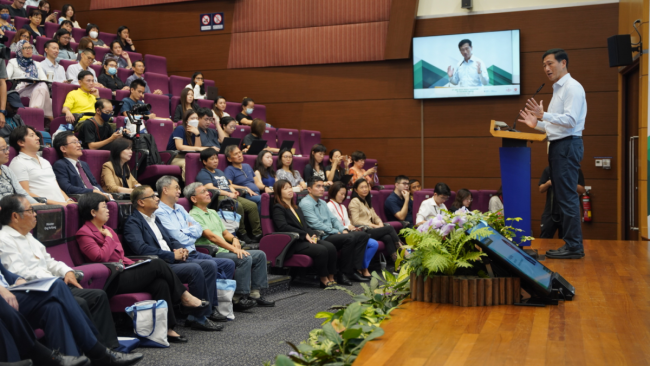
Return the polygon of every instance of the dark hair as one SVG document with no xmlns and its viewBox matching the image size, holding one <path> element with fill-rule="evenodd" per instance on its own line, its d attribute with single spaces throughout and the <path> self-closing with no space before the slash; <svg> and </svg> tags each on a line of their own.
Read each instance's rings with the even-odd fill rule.
<svg viewBox="0 0 650 366">
<path fill-rule="evenodd" d="M 411 189 L 411 185 L 416 182 L 420 183 L 419 180 L 415 179 L 411 179 L 408 184 L 409 186 L 409 190 Z"/>
<path fill-rule="evenodd" d="M 89 37 L 84 37 L 79 41 L 78 48 L 78 52 L 82 52 L 84 50 L 89 49 L 93 49 L 94 47 L 94 45 L 92 41 Z"/>
<path fill-rule="evenodd" d="M 13 213 L 22 213 L 24 208 L 20 198 L 26 199 L 26 195 L 16 194 L 12 194 L 3 197 L 0 201 L 0 226 L 10 225 Z"/>
<path fill-rule="evenodd" d="M 437 183 L 434 189 L 434 193 L 440 195 L 445 195 L 449 196 L 451 195 L 451 191 L 447 184 L 440 182 L 438 183 Z"/>
<path fill-rule="evenodd" d="M 70 25 L 73 29 L 74 27 L 74 23 L 73 25 L 72 21 L 68 20 L 63 20 L 65 21 L 62 21 L 59 25 L 57 29 L 63 29 L 63 25 L 69 24 L 67 25 Z"/>
<path fill-rule="evenodd" d="M 96 56 L 96 54 L 94 50 L 94 49 L 87 48 L 82 50 L 81 49 L 80 53 L 85 54 L 91 54 L 92 56 Z"/>
<path fill-rule="evenodd" d="M 138 62 L 141 63 L 142 63 L 143 66 L 146 66 L 143 60 L 137 60 L 135 61 L 131 64 L 135 67 Z"/>
<path fill-rule="evenodd" d="M 254 118 L 251 125 L 251 133 L 261 139 L 264 135 L 266 127 L 266 122 L 263 120 L 258 118 Z"/>
<path fill-rule="evenodd" d="M 236 121 L 235 118 L 228 116 L 224 116 L 226 117 L 220 117 L 220 121 L 219 122 L 222 127 L 222 129 L 226 129 L 224 128 L 231 122 Z"/>
<path fill-rule="evenodd" d="M 121 178 L 123 175 L 127 180 L 130 176 L 130 170 L 128 161 L 123 164 L 121 162 L 121 153 L 127 149 L 132 148 L 132 140 L 125 138 L 119 138 L 110 143 L 110 161 L 113 165 L 113 169 L 117 177 Z"/>
<path fill-rule="evenodd" d="M 29 130 L 31 130 L 38 135 L 38 134 L 34 127 L 27 125 L 17 127 L 11 132 L 9 142 L 11 147 L 13 147 L 18 154 L 21 150 L 18 142 L 25 142 L 25 137 L 29 134 Z"/>
<path fill-rule="evenodd" d="M 65 46 L 60 43 L 60 38 L 65 35 L 71 35 L 71 33 L 67 30 L 62 28 L 57 30 L 53 38 L 59 45 L 59 49 L 64 49 L 69 51 L 73 51 L 71 46 L 71 42 L 67 42 L 69 43 Z"/>
<path fill-rule="evenodd" d="M 30 36 L 30 41 L 31 39 L 31 34 L 26 29 L 22 28 L 20 29 L 18 29 L 15 34 L 13 39 L 12 40 L 12 45 L 13 43 L 17 43 L 22 39 L 20 39 L 22 35 L 26 33 Z"/>
<path fill-rule="evenodd" d="M 92 72 L 88 70 L 83 70 L 81 71 L 80 71 L 77 77 L 79 81 L 83 80 L 85 76 L 87 76 L 89 75 L 94 77 Z"/>
<path fill-rule="evenodd" d="M 293 175 L 293 154 L 290 149 L 286 149 L 286 148 L 279 152 L 277 161 L 276 166 L 276 170 L 279 170 L 283 168 L 282 158 L 283 156 L 286 152 L 290 153 L 292 157 L 292 161 L 289 166 L 289 169 Z"/>
<path fill-rule="evenodd" d="M 106 102 L 112 105 L 112 104 L 110 100 L 103 98 L 99 98 L 95 103 L 94 108 L 95 106 L 95 111 L 98 109 L 103 109 Z"/>
<path fill-rule="evenodd" d="M 118 44 L 123 50 L 124 52 L 124 47 L 122 47 L 122 43 L 119 41 L 115 40 L 110 43 L 109 51 L 110 50 L 112 54 L 113 52 L 113 50 L 114 44 Z M 120 55 L 116 55 L 114 56 L 121 57 Z"/>
<path fill-rule="evenodd" d="M 460 208 L 464 206 L 463 201 L 467 198 L 472 196 L 471 192 L 467 189 L 463 188 L 456 193 L 456 196 L 454 202 L 452 203 L 452 207 L 456 207 Z M 471 202 L 470 205 L 471 207 Z"/>
<path fill-rule="evenodd" d="M 288 180 L 282 179 L 275 181 L 273 188 L 274 194 L 274 203 L 280 204 L 281 205 L 285 208 L 290 209 L 289 205 L 286 204 L 282 198 L 282 191 L 287 184 L 291 186 L 291 184 Z M 292 199 L 291 205 L 294 209 L 298 207 L 295 204 Z"/>
<path fill-rule="evenodd" d="M 242 108 L 244 108 L 251 102 L 255 103 L 253 99 L 248 97 L 244 97 L 242 101 Z"/>
<path fill-rule="evenodd" d="M 42 16 L 42 12 L 38 9 L 37 8 L 34 8 L 30 9 L 28 14 L 28 18 L 40 15 L 41 16 Z"/>
<path fill-rule="evenodd" d="M 102 202 L 107 203 L 108 201 L 107 197 L 102 194 L 94 192 L 84 194 L 79 198 L 78 203 L 78 208 L 79 222 L 84 223 L 92 220 L 93 216 L 91 212 L 93 210 L 99 210 L 99 207 Z"/>
<path fill-rule="evenodd" d="M 116 34 L 117 34 L 119 40 L 120 38 L 120 43 L 121 41 L 121 34 L 123 31 L 124 30 L 128 30 L 130 29 L 126 26 L 120 26 L 118 29 Z"/>
<path fill-rule="evenodd" d="M 193 134 L 188 130 L 188 120 L 191 115 L 197 113 L 192 109 L 187 109 L 189 110 L 185 111 L 183 116 L 182 123 L 183 128 L 185 132 L 185 137 L 188 144 L 191 144 L 191 141 L 195 141 L 192 138 Z M 188 145 L 190 146 L 194 145 L 193 144 L 193 142 L 192 145 Z"/>
<path fill-rule="evenodd" d="M 226 99 L 222 96 L 218 96 L 214 102 L 213 107 L 213 112 L 221 119 L 223 116 L 223 111 L 222 111 L 217 108 L 217 104 L 220 99 L 224 99 L 224 102 Z"/>
<path fill-rule="evenodd" d="M 144 192 L 147 189 L 153 189 L 151 186 L 147 185 L 142 185 L 133 189 L 133 190 L 130 195 L 131 203 L 132 201 L 132 206 L 136 208 L 138 207 L 137 202 L 139 200 L 143 198 Z"/>
<path fill-rule="evenodd" d="M 100 31 L 99 27 L 96 24 L 88 23 L 86 27 L 86 33 L 85 31 L 86 36 L 89 36 L 90 31 L 93 29 L 97 29 L 98 34 Z M 98 36 L 99 38 L 99 35 Z"/>
<path fill-rule="evenodd" d="M 47 5 L 51 5 L 49 3 L 49 1 L 43 0 L 41 0 L 38 5 L 38 8 L 40 8 L 47 4 Z"/>
<path fill-rule="evenodd" d="M 360 160 L 366 160 L 366 155 L 361 151 L 355 151 L 350 155 L 353 162 L 356 162 Z"/>
<path fill-rule="evenodd" d="M 197 115 L 199 118 L 200 119 L 206 116 L 212 117 L 212 113 L 210 109 L 204 108 L 198 108 L 196 111 Z"/>
<path fill-rule="evenodd" d="M 58 133 L 57 133 L 53 141 L 53 146 L 59 158 L 64 158 L 63 152 L 61 151 L 61 147 L 63 146 L 67 146 L 68 144 L 67 139 L 72 136 L 74 137 L 75 135 L 73 131 L 62 131 Z"/>
<path fill-rule="evenodd" d="M 51 39 L 46 42 L 45 41 L 44 48 L 45 49 L 47 49 L 48 48 L 50 44 L 57 44 L 57 45 L 59 44 L 55 41 Z"/>
<path fill-rule="evenodd" d="M 342 154 L 341 150 L 337 149 L 334 149 L 330 151 L 329 156 L 329 165 L 333 166 L 333 155 L 337 152 L 341 153 L 342 156 Z M 341 166 L 340 164 L 334 167 L 333 168 L 340 172 L 341 170 Z M 342 160 L 341 162 L 343 162 Z"/>
<path fill-rule="evenodd" d="M 218 158 L 218 152 L 214 149 L 205 149 L 200 152 L 200 158 L 201 162 L 205 165 L 205 161 L 206 161 L 213 156 L 217 156 Z"/>
<path fill-rule="evenodd" d="M 236 149 L 238 149 L 238 146 L 234 145 L 228 145 L 225 150 L 224 153 L 226 159 L 230 158 L 231 153 Z M 232 164 L 229 162 L 228 160 L 228 164 Z"/>
<path fill-rule="evenodd" d="M 312 169 L 316 170 L 317 165 L 319 169 L 320 170 L 324 170 L 324 166 L 320 163 L 316 162 L 314 155 L 319 152 L 326 153 L 326 149 L 327 150 L 325 146 L 321 144 L 316 144 L 312 146 L 309 159 L 309 164 L 311 165 Z"/>
<path fill-rule="evenodd" d="M 117 59 L 110 57 L 107 58 L 106 57 L 103 63 L 103 66 L 109 66 L 107 65 L 111 62 L 115 62 L 117 67 L 118 62 Z M 140 79 L 135 79 L 138 80 Z M 105 71 L 106 73 L 106 70 Z"/>
<path fill-rule="evenodd" d="M 64 4 L 62 8 L 61 14 L 65 19 L 67 12 L 67 11 L 71 7 L 74 13 L 70 20 L 75 21 L 75 16 L 76 12 L 71 4 Z"/>
<path fill-rule="evenodd" d="M 136 88 L 140 86 L 146 88 L 146 84 L 147 85 L 145 81 L 139 78 L 135 78 L 131 83 L 129 87 L 131 88 L 129 89 L 138 89 Z"/>
<path fill-rule="evenodd" d="M 183 116 L 184 115 L 186 111 L 192 109 L 195 102 L 195 98 L 189 106 L 187 103 L 187 96 L 190 91 L 193 93 L 193 89 L 188 88 L 184 88 L 181 93 L 179 102 L 181 106 L 181 111 Z"/>
<path fill-rule="evenodd" d="M 404 175 L 399 175 L 397 176 L 396 176 L 395 180 L 395 184 L 399 183 L 402 180 L 406 180 L 410 183 L 409 179 L 410 178 Z"/>
<path fill-rule="evenodd" d="M 458 46 L 459 50 L 463 45 L 467 43 L 471 47 L 472 47 L 472 43 L 471 40 L 467 39 L 464 39 L 459 42 Z"/>
<path fill-rule="evenodd" d="M 356 191 L 360 185 L 364 183 L 368 184 L 369 192 L 367 198 L 371 196 L 370 191 L 371 187 L 365 179 L 362 178 L 355 181 L 353 186 L 352 189 L 351 200 L 356 198 L 357 199 L 370 208 L 372 208 L 372 200 L 370 199 L 365 199 L 358 195 Z"/>
<path fill-rule="evenodd" d="M 566 60 L 566 68 L 568 69 L 569 64 L 569 60 L 568 55 L 565 51 L 565 50 L 558 48 L 553 48 L 555 49 L 550 49 L 543 54 L 542 60 L 544 60 L 547 56 L 552 54 L 559 64 L 562 60 Z"/>
<path fill-rule="evenodd" d="M 254 170 L 259 171 L 262 178 L 268 178 L 270 177 L 275 178 L 276 176 L 275 172 L 273 168 L 273 163 L 269 168 L 265 167 L 262 160 L 266 154 L 273 154 L 267 150 L 262 150 L 258 155 L 254 163 Z"/>
<path fill-rule="evenodd" d="M 203 76 L 202 72 L 196 72 L 192 75 L 191 79 L 191 83 L 192 88 L 194 88 L 196 84 L 195 82 L 195 78 L 199 75 Z M 201 95 L 205 95 L 205 77 L 204 79 L 204 83 L 200 86 L 200 90 L 199 90 Z"/>
<path fill-rule="evenodd" d="M 496 193 L 495 192 L 496 196 L 500 196 L 498 197 L 502 196 L 502 186 L 500 186 Z"/>
<path fill-rule="evenodd" d="M 347 189 L 345 185 L 342 181 L 338 181 L 333 183 L 330 187 L 328 191 L 328 196 L 330 201 L 335 199 L 336 196 L 341 189 L 346 189 L 346 193 L 347 193 Z"/>
<path fill-rule="evenodd" d="M 324 182 L 324 181 L 321 177 L 317 176 L 313 176 L 307 183 L 308 188 L 309 187 L 313 187 L 313 185 L 319 182 Z"/>
</svg>

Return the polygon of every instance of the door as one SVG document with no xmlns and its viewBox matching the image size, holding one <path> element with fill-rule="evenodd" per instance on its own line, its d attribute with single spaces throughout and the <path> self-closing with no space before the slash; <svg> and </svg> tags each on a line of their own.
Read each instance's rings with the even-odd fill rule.
<svg viewBox="0 0 650 366">
<path fill-rule="evenodd" d="M 640 70 L 638 61 L 622 71 L 623 83 L 622 87 L 623 93 L 622 105 L 623 109 L 624 150 L 623 155 L 625 158 L 623 163 L 624 171 L 623 177 L 624 181 L 624 194 L 623 203 L 625 220 L 625 224 L 623 234 L 623 239 L 628 240 L 640 240 L 639 225 L 640 227 L 638 183 L 639 179 L 638 173 L 639 169 L 639 164 L 644 162 L 639 162 L 639 138 L 646 138 L 646 136 L 639 136 L 639 127 L 638 123 L 639 113 L 639 100 Z"/>
</svg>

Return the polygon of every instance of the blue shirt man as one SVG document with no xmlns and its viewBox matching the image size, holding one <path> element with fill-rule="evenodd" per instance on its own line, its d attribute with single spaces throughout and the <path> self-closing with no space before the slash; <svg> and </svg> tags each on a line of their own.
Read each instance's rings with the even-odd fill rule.
<svg viewBox="0 0 650 366">
<path fill-rule="evenodd" d="M 226 148 L 224 153 L 230 165 L 225 170 L 225 176 L 236 189 L 246 189 L 247 193 L 243 197 L 256 203 L 258 207 L 258 211 L 261 211 L 261 198 L 259 188 L 255 185 L 254 178 L 254 172 L 250 165 L 243 163 L 243 156 L 241 150 L 236 146 L 230 145 Z"/>
<path fill-rule="evenodd" d="M 323 231 L 325 233 L 323 239 L 330 235 L 343 233 L 346 229 L 336 217 L 331 212 L 328 208 L 326 202 L 319 198 L 309 195 L 300 201 L 299 205 L 304 214 L 310 228 Z"/>
</svg>

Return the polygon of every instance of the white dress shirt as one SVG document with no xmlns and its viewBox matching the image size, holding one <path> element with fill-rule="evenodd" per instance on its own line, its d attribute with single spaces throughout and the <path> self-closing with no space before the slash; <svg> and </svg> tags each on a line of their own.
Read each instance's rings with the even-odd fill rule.
<svg viewBox="0 0 650 366">
<path fill-rule="evenodd" d="M 79 73 L 83 70 L 82 66 L 78 63 L 68 66 L 66 73 L 66 79 L 68 80 L 72 80 L 71 83 L 75 85 L 79 85 L 78 76 Z M 86 70 L 91 72 L 94 78 L 94 82 L 97 82 L 97 78 L 94 70 L 90 67 Z"/>
<path fill-rule="evenodd" d="M 64 277 L 66 273 L 73 270 L 64 263 L 54 260 L 47 252 L 45 246 L 42 244 L 30 233 L 23 235 L 8 225 L 4 225 L 0 231 L 0 260 L 6 269 L 27 280 L 31 280 L 48 277 Z"/>
<path fill-rule="evenodd" d="M 441 213 L 441 209 L 447 209 L 444 203 L 437 205 L 433 197 L 428 199 L 427 199 L 422 202 L 416 217 L 416 224 L 427 220 Z"/>
<path fill-rule="evenodd" d="M 139 211 L 142 215 L 153 231 L 156 236 L 156 238 L 162 250 L 171 252 L 171 249 L 163 238 L 162 234 L 157 225 L 155 219 L 156 217 L 155 212 L 150 216 L 148 216 L 143 213 Z"/>
<path fill-rule="evenodd" d="M 332 200 L 328 200 L 327 206 L 330 211 L 341 223 L 346 229 L 350 227 L 351 221 L 350 221 L 347 209 L 344 205 L 338 203 Z"/>
<path fill-rule="evenodd" d="M 499 197 L 495 195 L 490 198 L 489 203 L 489 211 L 495 213 L 499 211 L 504 209 L 503 203 Z"/>
<path fill-rule="evenodd" d="M 584 89 L 580 83 L 574 79 L 568 73 L 553 85 L 553 97 L 548 105 L 547 110 L 543 115 L 542 121 L 539 121 L 535 129 L 546 132 L 549 142 L 571 136 L 581 136 L 584 129 L 587 110 L 586 98 Z"/>
<path fill-rule="evenodd" d="M 481 60 L 473 55 L 472 55 L 468 61 L 462 60 L 455 71 L 450 81 L 451 84 L 460 86 L 461 87 L 484 86 L 489 84 L 489 77 L 485 63 Z M 480 62 L 481 73 L 478 74 L 477 63 Z"/>
<path fill-rule="evenodd" d="M 204 99 L 206 98 L 206 94 L 200 94 L 200 86 L 197 84 L 196 84 L 193 89 L 192 87 L 191 83 L 184 88 L 188 88 L 193 90 L 194 94 L 194 99 Z M 204 90 L 207 88 L 204 84 Z"/>
<path fill-rule="evenodd" d="M 40 157 L 33 158 L 21 151 L 12 161 L 9 167 L 14 173 L 19 182 L 28 181 L 30 193 L 40 197 L 45 197 L 50 200 L 61 202 L 66 201 L 58 184 L 51 165 L 47 160 Z"/>
<path fill-rule="evenodd" d="M 53 63 L 47 58 L 39 64 L 46 75 L 46 78 L 49 71 L 53 72 L 53 82 L 63 82 L 66 80 L 66 76 L 65 69 L 57 62 Z"/>
</svg>

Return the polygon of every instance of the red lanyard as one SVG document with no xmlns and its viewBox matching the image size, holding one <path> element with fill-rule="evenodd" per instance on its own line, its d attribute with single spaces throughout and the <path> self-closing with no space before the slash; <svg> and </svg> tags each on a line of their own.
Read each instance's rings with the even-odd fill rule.
<svg viewBox="0 0 650 366">
<path fill-rule="evenodd" d="M 341 219 L 343 227 L 344 225 L 345 227 L 345 219 L 343 215 L 343 210 L 341 209 L 340 213 L 339 210 L 340 204 L 337 203 L 332 201 L 333 204 L 337 213 Z"/>
</svg>

